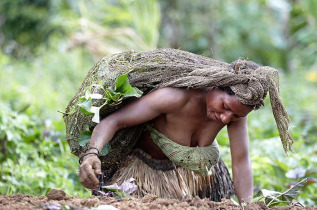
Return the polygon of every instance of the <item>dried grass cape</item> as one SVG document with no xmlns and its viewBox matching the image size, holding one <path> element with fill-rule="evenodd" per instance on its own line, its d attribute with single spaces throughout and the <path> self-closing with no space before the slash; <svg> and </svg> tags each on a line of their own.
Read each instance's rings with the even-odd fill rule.
<svg viewBox="0 0 317 210">
<path fill-rule="evenodd" d="M 140 89 L 146 94 L 156 89 L 166 87 L 184 88 L 219 87 L 230 86 L 237 97 L 243 104 L 252 105 L 261 104 L 267 93 L 269 91 L 273 113 L 285 152 L 289 149 L 293 141 L 289 132 L 290 120 L 280 98 L 279 91 L 278 71 L 270 67 L 260 67 L 255 63 L 247 61 L 239 60 L 229 64 L 180 50 L 170 49 L 159 49 L 154 51 L 144 52 L 125 52 L 105 57 L 93 66 L 88 73 L 81 86 L 67 107 L 64 117 L 66 128 L 67 140 L 74 155 L 80 155 L 83 149 L 79 145 L 77 141 L 79 134 L 85 130 L 93 130 L 96 124 L 92 122 L 92 115 L 83 115 L 76 104 L 78 103 L 78 97 L 83 96 L 87 88 L 92 84 L 96 84 L 100 81 L 106 82 L 105 85 L 106 88 L 114 84 L 118 76 L 129 72 L 129 80 L 131 85 Z M 111 176 L 117 168 L 119 163 L 129 154 L 140 136 L 144 128 L 144 124 L 133 127 L 123 129 L 117 132 L 110 142 L 111 149 L 107 156 L 101 157 L 102 167 L 105 172 Z M 106 106 L 100 110 L 100 118 L 102 119 L 135 98 L 129 98 L 120 104 L 114 107 Z M 102 102 L 95 101 L 94 105 L 101 105 Z M 92 90 L 97 93 L 101 93 L 98 88 Z"/>
</svg>

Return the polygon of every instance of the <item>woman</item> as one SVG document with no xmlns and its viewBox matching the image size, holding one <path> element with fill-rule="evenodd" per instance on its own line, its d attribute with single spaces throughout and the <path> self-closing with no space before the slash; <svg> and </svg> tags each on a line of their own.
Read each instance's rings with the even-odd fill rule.
<svg viewBox="0 0 317 210">
<path fill-rule="evenodd" d="M 268 67 L 260 67 L 252 62 L 238 60 L 230 65 L 202 57 L 198 57 L 182 51 L 168 49 L 149 52 L 150 56 L 146 54 L 139 56 L 131 56 L 132 62 L 126 64 L 132 73 L 140 72 L 140 64 L 151 62 L 141 76 L 135 76 L 131 83 L 139 87 L 143 85 L 155 84 L 157 86 L 151 92 L 107 116 L 95 127 L 89 144 L 89 148 L 81 159 L 80 174 L 81 183 L 87 188 L 95 189 L 99 183 L 94 173 L 101 174 L 101 163 L 98 157 L 99 152 L 113 137 L 118 130 L 145 123 L 147 128 L 142 130 L 141 135 L 134 150 L 114 174 L 110 183 L 121 182 L 130 177 L 135 177 L 139 188 L 137 194 L 141 196 L 148 193 L 156 194 L 157 196 L 173 198 L 181 198 L 194 196 L 209 197 L 214 200 L 219 200 L 223 197 L 228 197 L 232 191 L 229 175 L 227 171 L 220 166 L 218 147 L 215 138 L 218 132 L 226 125 L 228 130 L 232 160 L 233 180 L 236 194 L 240 202 L 244 201 L 248 202 L 252 201 L 252 175 L 248 151 L 247 114 L 261 105 L 269 89 L 273 111 L 285 150 L 293 142 L 287 129 L 290 122 L 279 96 L 276 70 Z M 161 56 L 159 60 L 160 64 L 153 64 L 154 58 Z M 151 72 L 151 77 L 144 82 L 144 77 L 148 77 Z M 153 74 L 161 75 L 158 80 Z M 162 69 L 166 72 L 165 76 L 161 74 Z M 158 65 L 161 71 L 157 71 Z"/>
</svg>

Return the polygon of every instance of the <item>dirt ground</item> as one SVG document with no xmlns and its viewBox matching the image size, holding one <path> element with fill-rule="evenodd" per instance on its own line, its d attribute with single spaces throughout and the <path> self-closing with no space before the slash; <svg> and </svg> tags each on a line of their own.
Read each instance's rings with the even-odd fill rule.
<svg viewBox="0 0 317 210">
<path fill-rule="evenodd" d="M 87 209 L 99 206 L 99 210 L 111 210 L 111 208 L 100 208 L 101 205 L 110 205 L 122 210 L 145 210 L 149 209 L 153 210 L 157 209 L 161 210 L 192 210 L 199 209 L 238 210 L 241 208 L 235 205 L 231 200 L 224 200 L 221 202 L 213 202 L 209 200 L 196 198 L 181 200 L 183 201 L 172 199 L 162 199 L 152 195 L 148 195 L 140 199 L 138 198 L 126 198 L 116 199 L 112 197 L 97 197 L 93 196 L 88 198 L 68 197 L 62 190 L 57 190 L 52 192 L 51 192 L 46 196 L 41 196 L 37 197 L 29 195 L 18 194 L 14 194 L 6 196 L 0 196 L 0 210 L 6 210 L 21 209 L 25 210 L 32 209 L 42 209 L 57 210 L 61 209 L 63 205 L 68 205 L 70 208 L 63 208 L 64 209 L 72 209 L 76 210 Z M 249 205 L 244 209 L 270 209 L 265 206 L 263 202 L 257 202 Z M 276 207 L 271 209 L 302 209 L 317 210 L 317 207 L 307 207 L 303 208 L 295 206 L 290 207 Z M 47 205 L 53 203 L 57 205 Z"/>
</svg>

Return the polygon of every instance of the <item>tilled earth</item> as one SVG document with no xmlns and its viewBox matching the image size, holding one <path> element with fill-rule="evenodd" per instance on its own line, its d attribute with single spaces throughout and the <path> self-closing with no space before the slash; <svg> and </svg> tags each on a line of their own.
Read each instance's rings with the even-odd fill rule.
<svg viewBox="0 0 317 210">
<path fill-rule="evenodd" d="M 229 209 L 236 210 L 240 210 L 240 207 L 236 205 L 230 200 L 224 200 L 221 202 L 214 202 L 207 199 L 194 198 L 181 200 L 169 199 L 162 199 L 152 195 L 148 195 L 142 198 L 126 198 L 116 199 L 112 197 L 104 197 L 94 196 L 87 198 L 69 197 L 61 190 L 53 190 L 46 196 L 41 196 L 37 197 L 29 195 L 15 194 L 4 196 L 0 196 L 0 209 L 6 209 L 10 210 L 17 209 L 44 209 L 57 210 L 66 205 L 71 209 L 78 210 L 87 209 L 104 205 L 110 205 L 122 210 L 145 210 L 149 209 L 153 210 L 158 209 L 167 210 L 171 209 L 176 210 L 214 209 L 223 210 Z M 243 209 L 270 209 L 261 202 L 257 202 L 251 204 Z M 306 209 L 317 210 L 317 207 L 306 207 L 304 208 L 296 206 L 292 206 L 290 207 L 275 207 L 271 209 Z M 68 209 L 64 207 L 63 209 Z"/>
</svg>

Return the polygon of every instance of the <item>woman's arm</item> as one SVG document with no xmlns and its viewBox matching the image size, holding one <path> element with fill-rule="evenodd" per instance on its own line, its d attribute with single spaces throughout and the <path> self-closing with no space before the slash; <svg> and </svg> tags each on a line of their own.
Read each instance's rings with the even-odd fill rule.
<svg viewBox="0 0 317 210">
<path fill-rule="evenodd" d="M 169 88 L 164 88 L 155 91 L 136 100 L 123 107 L 117 111 L 102 120 L 94 129 L 89 146 L 94 147 L 101 151 L 105 145 L 109 142 L 117 131 L 123 128 L 137 125 L 151 120 L 164 113 L 174 112 L 182 108 L 186 102 L 187 99 L 183 91 L 179 89 Z M 99 182 L 94 173 L 101 174 L 101 164 L 99 158 L 95 155 L 88 155 L 84 157 L 83 162 L 80 167 L 80 181 L 86 188 L 95 189 Z M 91 151 L 86 152 L 95 152 L 92 148 Z"/>
<path fill-rule="evenodd" d="M 247 116 L 238 120 L 232 122 L 228 124 L 228 131 L 230 142 L 231 155 L 232 161 L 232 165 L 233 179 L 235 190 L 236 195 L 238 198 L 240 203 L 245 202 L 250 203 L 253 199 L 253 177 L 252 172 L 249 155 L 249 143 L 247 125 Z"/>
</svg>

